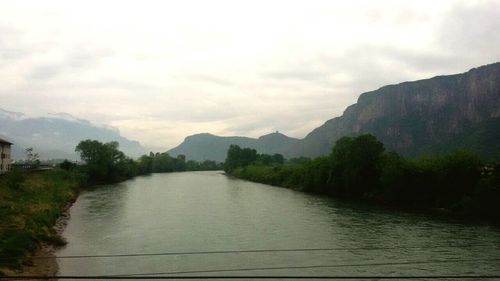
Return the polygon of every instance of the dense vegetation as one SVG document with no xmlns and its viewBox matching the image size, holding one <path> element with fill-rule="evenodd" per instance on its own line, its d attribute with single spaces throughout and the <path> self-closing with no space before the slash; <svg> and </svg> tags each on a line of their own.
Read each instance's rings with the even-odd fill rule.
<svg viewBox="0 0 500 281">
<path fill-rule="evenodd" d="M 76 198 L 78 192 L 81 187 L 121 181 L 138 175 L 156 172 L 167 172 L 193 170 L 214 170 L 222 168 L 221 164 L 210 161 L 199 162 L 186 160 L 182 155 L 174 158 L 165 153 L 151 153 L 143 156 L 138 160 L 131 159 L 118 149 L 118 142 L 103 143 L 93 140 L 84 140 L 79 143 L 75 150 L 79 153 L 84 164 L 78 165 L 69 161 L 64 161 L 57 169 L 46 171 L 14 171 L 0 176 L 0 268 L 8 268 L 19 269 L 26 254 L 37 249 L 42 241 L 57 244 L 64 244 L 64 240 L 56 234 L 52 228 L 66 205 Z"/>
<path fill-rule="evenodd" d="M 40 242 L 44 241 L 56 244 L 64 244 L 64 240 L 58 236 L 52 228 L 65 206 L 76 197 L 82 179 L 75 174 L 60 169 L 42 172 L 22 172 L 16 171 L 0 176 L 0 268 L 10 267 L 18 270 L 21 265 L 21 259 L 28 253 L 37 249 Z"/>
<path fill-rule="evenodd" d="M 224 169 L 227 171 L 232 171 L 237 168 L 242 167 L 248 166 L 250 164 L 260 164 L 264 165 L 275 164 L 284 164 L 284 157 L 280 154 L 269 155 L 267 154 L 257 154 L 257 151 L 255 149 L 247 148 L 241 148 L 237 145 L 232 144 L 229 148 L 227 152 L 227 156 L 226 160 L 224 164 Z"/>
<path fill-rule="evenodd" d="M 375 201 L 388 205 L 414 209 L 439 210 L 463 216 L 470 216 L 500 220 L 500 164 L 484 164 L 476 153 L 466 150 L 457 150 L 444 154 L 411 158 L 405 158 L 394 152 L 387 152 L 381 142 L 371 135 L 362 135 L 357 137 L 344 137 L 338 140 L 329 155 L 312 159 L 282 163 L 262 163 L 250 149 L 233 146 L 228 150 L 225 169 L 227 173 L 244 179 L 311 192 L 327 194 L 340 198 Z"/>
<path fill-rule="evenodd" d="M 151 152 L 149 155 L 144 155 L 139 158 L 138 165 L 138 173 L 142 174 L 162 172 L 188 171 L 211 170 L 222 170 L 223 168 L 222 163 L 217 163 L 214 161 L 207 160 L 202 162 L 198 162 L 193 160 L 186 161 L 186 157 L 183 155 L 179 155 L 175 158 L 171 156 L 167 153 L 157 153 L 155 154 Z"/>
<path fill-rule="evenodd" d="M 86 140 L 80 142 L 76 148 L 76 152 L 80 153 L 81 159 L 86 163 L 81 168 L 66 162 L 62 166 L 70 170 L 77 168 L 86 175 L 90 184 L 118 182 L 138 175 L 160 172 L 192 171 L 199 170 L 217 170 L 223 168 L 222 164 L 211 161 L 197 162 L 192 160 L 186 161 L 185 155 L 180 155 L 174 158 L 167 153 L 154 153 L 152 152 L 148 155 L 141 156 L 137 161 L 125 156 L 123 152 L 119 151 L 117 142 L 102 143 L 95 140 Z"/>
</svg>

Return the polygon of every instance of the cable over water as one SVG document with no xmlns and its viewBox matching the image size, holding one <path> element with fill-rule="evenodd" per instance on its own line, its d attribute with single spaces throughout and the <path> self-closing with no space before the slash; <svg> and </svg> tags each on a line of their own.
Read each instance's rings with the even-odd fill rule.
<svg viewBox="0 0 500 281">
<path fill-rule="evenodd" d="M 295 269 L 304 269 L 325 268 L 342 267 L 340 268 L 349 267 L 363 267 L 386 266 L 411 265 L 422 264 L 452 263 L 459 263 L 482 262 L 488 261 L 489 262 L 496 261 L 500 261 L 500 258 L 496 259 L 471 259 L 441 260 L 419 261 L 390 262 L 378 263 L 359 263 L 323 265 L 312 265 L 292 266 L 270 267 L 253 267 L 243 268 L 221 269 L 201 270 L 179 271 L 164 272 L 144 273 L 112 275 L 109 276 L 149 276 L 147 275 L 156 276 L 161 275 L 184 274 L 190 274 L 227 272 L 250 271 L 272 270 Z"/>
<path fill-rule="evenodd" d="M 253 253 L 291 252 L 317 252 L 340 251 L 363 251 L 386 250 L 410 250 L 414 249 L 419 250 L 427 250 L 447 248 L 465 248 L 488 247 L 488 248 L 495 247 L 500 247 L 500 245 L 496 246 L 492 245 L 435 245 L 437 246 L 421 247 L 417 246 L 383 247 L 363 247 L 341 248 L 307 248 L 285 249 L 260 249 L 238 250 L 205 251 L 190 251 L 168 252 L 146 253 L 136 253 L 114 254 L 88 255 L 79 255 L 53 256 L 32 256 L 31 259 L 50 259 L 54 258 L 59 259 L 71 259 L 94 258 L 110 258 L 133 257 L 161 256 L 184 255 L 196 255 L 219 254 Z M 2 257 L 1 259 L 11 259 L 11 257 Z"/>
</svg>

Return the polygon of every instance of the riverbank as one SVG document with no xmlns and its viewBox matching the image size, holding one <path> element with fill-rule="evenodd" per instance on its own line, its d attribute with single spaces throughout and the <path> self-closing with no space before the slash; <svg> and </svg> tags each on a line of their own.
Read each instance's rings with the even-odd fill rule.
<svg viewBox="0 0 500 281">
<path fill-rule="evenodd" d="M 65 245 L 66 241 L 61 235 L 69 219 L 69 209 L 76 200 L 81 190 L 89 186 L 98 186 L 96 180 L 89 184 L 88 176 L 81 167 L 77 168 L 66 169 L 56 169 L 48 171 L 26 172 L 20 172 L 16 171 L 0 176 L 0 280 L 2 275 L 14 276 L 21 275 L 53 276 L 57 274 L 58 268 L 55 253 L 57 249 Z M 128 176 L 118 180 L 98 182 L 100 184 L 109 184 L 122 181 L 132 177 Z M 45 257 L 40 259 L 32 257 Z"/>
<path fill-rule="evenodd" d="M 1 219 L 0 232 L 0 274 L 32 274 L 49 276 L 57 274 L 57 264 L 54 254 L 57 247 L 65 245 L 65 241 L 60 235 L 68 218 L 67 211 L 78 195 L 81 186 L 75 174 L 67 171 L 55 169 L 51 171 L 31 173 L 12 172 L 0 178 L 0 215 Z M 32 256 L 54 257 L 54 258 L 33 259 Z"/>
<path fill-rule="evenodd" d="M 49 276 L 56 276 L 58 272 L 59 268 L 56 257 L 56 251 L 62 246 L 59 244 L 54 245 L 53 243 L 42 242 L 39 249 L 31 256 L 27 257 L 27 260 L 23 264 L 21 272 L 13 272 L 13 275 Z M 75 200 L 71 200 L 63 209 L 61 214 L 52 228 L 56 235 L 61 236 L 70 218 L 69 211 Z M 34 257 L 44 257 L 42 258 L 32 258 Z M 58 280 L 56 279 L 48 279 L 51 280 Z"/>
<path fill-rule="evenodd" d="M 43 259 L 34 259 L 27 257 L 22 266 L 22 270 L 16 270 L 8 268 L 3 268 L 2 271 L 4 275 L 11 276 L 56 276 L 59 269 L 56 258 L 55 254 L 56 248 L 46 243 L 42 243 L 41 247 L 33 253 L 33 256 L 43 256 Z M 58 280 L 56 279 L 47 279 L 50 280 Z M 0 277 L 1 280 L 1 274 Z"/>
<path fill-rule="evenodd" d="M 472 188 L 476 189 L 469 196 L 465 196 L 447 204 L 443 201 L 438 200 L 431 195 L 425 194 L 429 187 L 424 187 L 420 190 L 421 194 L 416 194 L 416 189 L 411 189 L 415 182 L 411 182 L 406 186 L 402 184 L 403 189 L 396 194 L 391 194 L 386 190 L 380 190 L 376 192 L 361 194 L 357 196 L 347 196 L 329 191 L 327 183 L 307 183 L 312 177 L 304 171 L 304 167 L 296 165 L 269 166 L 263 165 L 250 165 L 235 170 L 226 174 L 232 177 L 258 183 L 266 184 L 278 187 L 290 189 L 299 192 L 311 193 L 334 198 L 350 203 L 372 204 L 391 209 L 414 213 L 425 213 L 433 216 L 454 218 L 469 222 L 486 222 L 500 225 L 500 220 L 497 203 L 500 198 L 500 190 L 491 184 L 493 176 L 483 176 Z M 439 204 L 431 204 L 434 199 Z M 318 180 L 319 176 L 313 180 Z M 427 197 L 422 199 L 423 195 Z"/>
<path fill-rule="evenodd" d="M 233 146 L 228 151 L 225 170 L 231 176 L 255 182 L 291 188 L 297 190 L 331 196 L 342 200 L 374 203 L 398 209 L 445 214 L 462 218 L 500 223 L 500 163 L 485 163 L 475 152 L 467 150 L 457 150 L 442 154 L 429 155 L 416 158 L 407 158 L 392 152 L 385 151 L 383 144 L 371 135 L 363 135 L 353 138 L 345 137 L 338 140 L 330 155 L 309 159 L 300 159 L 286 163 L 266 160 L 271 156 L 257 154 L 255 150 Z"/>
<path fill-rule="evenodd" d="M 57 262 L 55 253 L 57 248 L 52 245 L 46 243 L 42 243 L 42 247 L 34 253 L 34 256 L 39 257 L 45 257 L 42 259 L 30 259 L 28 264 L 23 265 L 22 272 L 16 274 L 27 276 L 56 276 L 58 272 L 59 267 Z M 56 279 L 48 279 L 51 280 L 58 280 Z"/>
</svg>

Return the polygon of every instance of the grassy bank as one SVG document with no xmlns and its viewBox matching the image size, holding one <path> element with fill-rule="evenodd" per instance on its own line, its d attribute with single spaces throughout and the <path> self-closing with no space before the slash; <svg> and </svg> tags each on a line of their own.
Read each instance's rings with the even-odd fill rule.
<svg viewBox="0 0 500 281">
<path fill-rule="evenodd" d="M 77 174 L 59 169 L 42 172 L 13 172 L 0 176 L 0 268 L 20 269 L 25 257 L 39 248 L 42 241 L 54 244 L 64 244 L 64 240 L 55 233 L 53 227 L 61 213 L 68 204 L 76 198 L 80 184 Z"/>
<path fill-rule="evenodd" d="M 386 152 L 382 144 L 369 134 L 352 138 L 341 138 L 334 146 L 330 155 L 304 160 L 299 163 L 262 163 L 264 157 L 249 149 L 230 148 L 226 169 L 227 173 L 236 177 L 256 182 L 291 188 L 303 191 L 323 194 L 347 200 L 370 202 L 403 209 L 438 212 L 471 219 L 494 221 L 500 224 L 500 163 L 484 163 L 476 153 L 466 150 L 457 150 L 444 154 L 423 156 L 418 158 L 406 158 L 392 152 Z"/>
</svg>

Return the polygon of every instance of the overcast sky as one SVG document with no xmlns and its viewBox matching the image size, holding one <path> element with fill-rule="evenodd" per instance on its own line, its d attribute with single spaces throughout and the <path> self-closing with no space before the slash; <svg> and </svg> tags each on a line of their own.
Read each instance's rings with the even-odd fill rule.
<svg viewBox="0 0 500 281">
<path fill-rule="evenodd" d="M 137 140 L 153 150 L 164 150 L 180 143 L 187 135 L 203 132 L 224 135 L 258 136 L 277 130 L 290 136 L 301 138 L 328 119 L 338 116 L 363 92 L 376 89 L 384 85 L 448 74 L 464 72 L 473 67 L 500 61 L 500 1 L 297 1 L 213 1 L 16 1 L 0 1 L 0 108 L 35 115 L 64 112 L 95 123 L 115 126 L 126 137 Z"/>
</svg>

